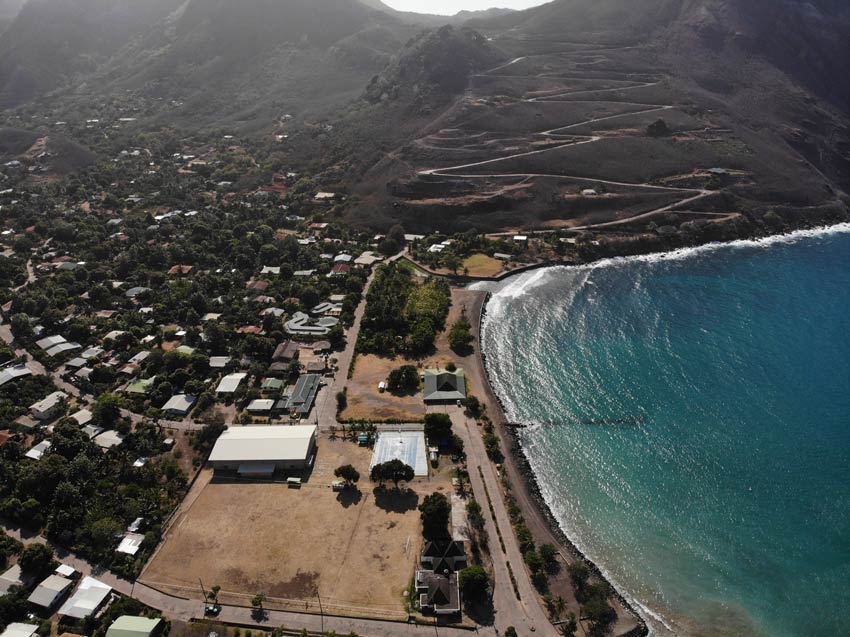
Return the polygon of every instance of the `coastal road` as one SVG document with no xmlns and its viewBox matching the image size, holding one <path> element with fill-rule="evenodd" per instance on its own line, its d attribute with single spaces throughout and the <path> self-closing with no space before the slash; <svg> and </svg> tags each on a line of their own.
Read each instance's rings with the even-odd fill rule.
<svg viewBox="0 0 850 637">
<path fill-rule="evenodd" d="M 493 598 L 497 626 L 501 633 L 512 624 L 522 636 L 533 633 L 555 637 L 559 634 L 550 622 L 539 601 L 539 597 L 532 585 L 506 509 L 499 478 L 493 465 L 487 456 L 479 428 L 475 421 L 466 417 L 462 408 L 442 406 L 428 410 L 450 414 L 455 432 L 464 442 L 471 485 L 476 498 L 482 506 L 485 518 L 485 526 L 489 539 L 490 554 L 493 562 L 495 584 Z M 511 571 L 516 582 L 519 599 L 512 584 Z"/>
</svg>

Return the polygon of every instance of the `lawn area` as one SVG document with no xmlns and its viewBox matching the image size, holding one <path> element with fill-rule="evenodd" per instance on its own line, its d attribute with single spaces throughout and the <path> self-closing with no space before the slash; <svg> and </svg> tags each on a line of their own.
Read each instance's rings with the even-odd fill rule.
<svg viewBox="0 0 850 637">
<path fill-rule="evenodd" d="M 495 276 L 500 274 L 503 270 L 504 263 L 485 254 L 475 254 L 470 256 L 463 262 L 462 267 L 467 269 L 470 276 L 479 276 L 484 277 Z"/>
</svg>

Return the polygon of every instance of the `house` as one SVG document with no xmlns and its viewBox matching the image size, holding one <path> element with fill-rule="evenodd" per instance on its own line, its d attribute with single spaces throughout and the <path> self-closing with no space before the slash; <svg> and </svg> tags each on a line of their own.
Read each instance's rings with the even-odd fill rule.
<svg viewBox="0 0 850 637">
<path fill-rule="evenodd" d="M 39 584 L 28 598 L 28 601 L 38 606 L 49 609 L 53 607 L 72 586 L 72 581 L 55 574 L 49 576 Z"/>
<path fill-rule="evenodd" d="M 417 570 L 415 578 L 415 585 L 419 598 L 420 609 L 431 611 L 436 615 L 452 615 L 460 612 L 460 591 L 457 573 L 468 565 L 462 541 L 444 540 L 426 543 L 421 560 L 422 568 Z"/>
<path fill-rule="evenodd" d="M 262 391 L 267 392 L 278 392 L 282 389 L 284 384 L 282 380 L 275 378 L 265 378 L 262 383 L 261 386 Z"/>
<path fill-rule="evenodd" d="M 163 625 L 163 620 L 159 618 L 140 617 L 125 615 L 116 619 L 109 627 L 106 633 L 106 637 L 154 637 L 160 633 Z"/>
<path fill-rule="evenodd" d="M 7 383 L 25 376 L 32 375 L 32 371 L 24 364 L 21 364 L 5 368 L 0 374 L 0 388 Z"/>
<path fill-rule="evenodd" d="M 89 424 L 93 418 L 93 414 L 90 410 L 86 409 L 81 409 L 70 416 L 73 419 L 77 422 L 80 427 L 84 426 Z"/>
<path fill-rule="evenodd" d="M 185 276 L 190 274 L 193 270 L 193 266 L 189 265 L 174 265 L 168 270 L 168 274 L 172 276 Z"/>
<path fill-rule="evenodd" d="M 15 564 L 0 575 L 0 596 L 6 595 L 13 586 L 24 586 L 23 576 L 21 567 L 17 564 Z"/>
<path fill-rule="evenodd" d="M 124 441 L 124 436 L 116 431 L 112 430 L 106 430 L 94 437 L 94 442 L 102 449 L 107 450 L 120 445 Z"/>
<path fill-rule="evenodd" d="M 59 609 L 58 615 L 79 619 L 83 619 L 96 613 L 105 603 L 110 595 L 112 588 L 106 584 L 87 575 L 82 581 L 74 593 Z"/>
<path fill-rule="evenodd" d="M 321 376 L 317 374 L 305 374 L 299 377 L 294 388 L 291 396 L 287 399 L 281 399 L 277 408 L 287 410 L 293 415 L 299 417 L 305 417 L 310 413 L 317 394 L 320 387 Z"/>
<path fill-rule="evenodd" d="M 156 375 L 146 379 L 141 379 L 127 386 L 125 393 L 137 395 L 145 395 L 150 392 L 156 380 Z"/>
<path fill-rule="evenodd" d="M 250 402 L 247 407 L 247 411 L 253 414 L 263 415 L 270 414 L 275 405 L 275 400 L 271 399 L 255 399 Z"/>
<path fill-rule="evenodd" d="M 145 538 L 144 535 L 136 533 L 126 533 L 116 550 L 118 552 L 131 555 L 135 555 L 139 550 Z"/>
<path fill-rule="evenodd" d="M 34 624 L 31 624 L 14 622 L 9 624 L 0 636 L 1 637 L 34 637 L 37 633 L 39 626 Z"/>
<path fill-rule="evenodd" d="M 160 409 L 169 415 L 185 417 L 188 414 L 196 400 L 195 396 L 183 394 L 178 394 L 171 397 Z"/>
<path fill-rule="evenodd" d="M 226 367 L 230 362 L 231 358 L 227 356 L 210 356 L 209 362 L 210 368 L 215 369 L 222 369 Z"/>
<path fill-rule="evenodd" d="M 299 270 L 294 272 L 293 275 L 296 278 L 310 278 L 316 273 L 315 269 L 308 269 L 304 270 Z"/>
<path fill-rule="evenodd" d="M 354 264 L 365 267 L 369 267 L 383 260 L 383 256 L 377 255 L 371 251 L 364 251 L 358 258 L 354 260 Z"/>
<path fill-rule="evenodd" d="M 281 271 L 280 266 L 264 266 L 261 270 L 260 274 L 266 275 L 264 274 L 279 275 Z"/>
<path fill-rule="evenodd" d="M 424 391 L 424 402 L 429 403 L 439 403 L 454 402 L 466 399 L 466 385 L 463 370 L 458 369 L 453 372 L 441 369 L 426 369 L 424 373 L 425 386 Z"/>
<path fill-rule="evenodd" d="M 29 412 L 35 419 L 43 421 L 49 420 L 57 415 L 65 403 L 63 402 L 69 397 L 65 392 L 57 391 L 52 393 L 40 401 L 35 403 L 29 407 Z"/>
<path fill-rule="evenodd" d="M 222 378 L 216 390 L 216 394 L 230 394 L 236 391 L 243 380 L 247 377 L 247 373 L 232 373 Z"/>
<path fill-rule="evenodd" d="M 26 452 L 25 457 L 38 461 L 45 455 L 52 445 L 51 441 L 45 440 L 40 442 L 34 446 Z"/>
<path fill-rule="evenodd" d="M 312 462 L 316 446 L 317 427 L 313 425 L 296 425 L 292 426 L 256 426 L 230 427 L 224 431 L 218 439 L 208 459 L 215 470 L 234 471 L 242 475 L 270 475 L 279 469 L 307 469 Z"/>
<path fill-rule="evenodd" d="M 139 296 L 151 291 L 150 288 L 140 286 L 136 286 L 129 289 L 124 293 L 127 298 L 134 299 Z"/>
<path fill-rule="evenodd" d="M 269 282 L 262 280 L 253 280 L 246 285 L 246 288 L 250 294 L 255 296 L 260 294 L 266 292 L 269 286 Z"/>
<path fill-rule="evenodd" d="M 415 583 L 416 590 L 419 595 L 419 606 L 424 611 L 430 611 L 437 615 L 454 615 L 460 613 L 460 590 L 457 572 L 439 573 L 423 570 L 417 571 Z"/>
<path fill-rule="evenodd" d="M 323 317 L 314 321 L 308 314 L 301 312 L 296 312 L 289 321 L 284 324 L 284 328 L 287 333 L 292 335 L 315 336 L 324 336 L 330 333 L 331 328 L 335 327 L 340 321 L 334 317 Z"/>
<path fill-rule="evenodd" d="M 509 261 L 512 259 L 512 255 L 503 253 L 497 253 L 494 253 L 493 257 L 498 260 L 505 261 Z"/>
<path fill-rule="evenodd" d="M 277 346 L 272 356 L 272 364 L 269 369 L 272 371 L 283 371 L 287 370 L 292 362 L 298 359 L 299 355 L 299 349 L 298 344 L 290 340 L 285 340 Z"/>
<path fill-rule="evenodd" d="M 351 271 L 352 267 L 350 263 L 336 263 L 332 268 L 328 276 L 342 276 L 347 275 Z"/>
</svg>

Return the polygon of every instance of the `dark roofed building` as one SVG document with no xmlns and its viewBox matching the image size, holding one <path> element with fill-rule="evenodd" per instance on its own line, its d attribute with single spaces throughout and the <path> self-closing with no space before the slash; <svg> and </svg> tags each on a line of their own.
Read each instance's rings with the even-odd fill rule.
<svg viewBox="0 0 850 637">
<path fill-rule="evenodd" d="M 298 344 L 290 340 L 285 340 L 279 344 L 273 354 L 272 359 L 273 363 L 271 369 L 274 371 L 286 370 L 291 362 L 298 359 L 299 355 L 299 348 Z"/>
<path fill-rule="evenodd" d="M 459 369 L 453 372 L 440 369 L 427 369 L 424 374 L 425 387 L 424 392 L 424 399 L 426 403 L 435 403 L 452 402 L 466 399 L 466 386 L 463 370 Z"/>
<path fill-rule="evenodd" d="M 281 399 L 278 403 L 277 408 L 287 410 L 293 415 L 300 417 L 305 417 L 309 414 L 311 410 L 320 386 L 321 377 L 317 374 L 305 374 L 299 377 L 293 390 L 291 396 Z"/>
<path fill-rule="evenodd" d="M 460 613 L 460 593 L 458 571 L 466 567 L 467 561 L 462 542 L 447 539 L 427 543 L 423 551 L 422 558 L 423 568 L 416 571 L 415 585 L 419 598 L 420 607 L 437 615 L 451 615 Z"/>
</svg>

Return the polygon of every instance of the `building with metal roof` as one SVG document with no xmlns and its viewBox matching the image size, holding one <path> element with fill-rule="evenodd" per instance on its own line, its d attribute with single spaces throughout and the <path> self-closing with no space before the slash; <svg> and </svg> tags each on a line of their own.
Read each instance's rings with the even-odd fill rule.
<svg viewBox="0 0 850 637">
<path fill-rule="evenodd" d="M 233 373 L 223 377 L 216 389 L 216 393 L 221 394 L 234 393 L 238 388 L 242 381 L 247 377 L 247 373 Z"/>
<path fill-rule="evenodd" d="M 65 601 L 58 612 L 59 615 L 80 619 L 85 618 L 95 613 L 104 605 L 112 590 L 110 586 L 87 575 L 82 581 L 73 595 Z"/>
<path fill-rule="evenodd" d="M 106 637 L 151 637 L 159 630 L 163 623 L 162 618 L 137 617 L 135 616 L 125 615 L 116 619 L 107 630 Z"/>
<path fill-rule="evenodd" d="M 306 417 L 310 412 L 312 408 L 321 383 L 321 376 L 317 374 L 304 374 L 299 377 L 293 390 L 290 396 L 279 401 L 278 408 L 282 410 L 287 410 L 293 415 L 299 417 Z"/>
<path fill-rule="evenodd" d="M 0 637 L 34 637 L 38 630 L 39 626 L 34 624 L 20 623 L 16 622 L 14 623 L 10 623 L 2 633 Z"/>
<path fill-rule="evenodd" d="M 11 381 L 24 376 L 32 375 L 33 372 L 24 364 L 4 368 L 0 374 L 0 387 Z"/>
<path fill-rule="evenodd" d="M 161 410 L 168 414 L 172 415 L 183 416 L 187 415 L 196 401 L 196 397 L 194 396 L 183 394 L 178 394 L 171 397 L 161 408 Z"/>
<path fill-rule="evenodd" d="M 72 581 L 58 575 L 50 575 L 45 580 L 40 583 L 28 598 L 28 601 L 44 608 L 52 608 L 67 591 L 72 585 Z"/>
<path fill-rule="evenodd" d="M 280 469 L 302 470 L 308 468 L 316 449 L 317 426 L 312 425 L 282 426 L 232 426 L 223 432 L 217 441 L 209 457 L 210 464 L 217 470 L 234 471 L 242 475 L 269 475 Z"/>
</svg>

